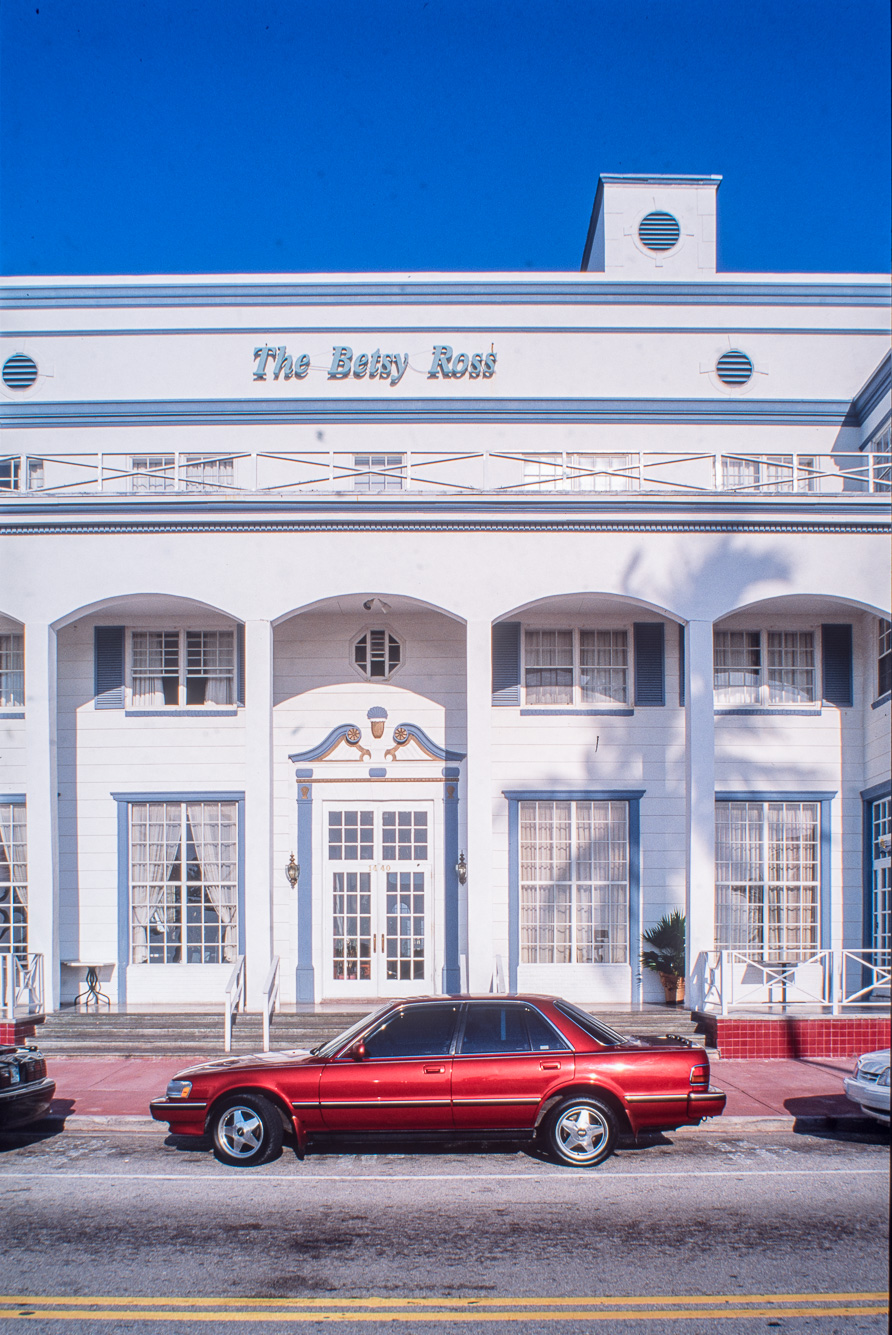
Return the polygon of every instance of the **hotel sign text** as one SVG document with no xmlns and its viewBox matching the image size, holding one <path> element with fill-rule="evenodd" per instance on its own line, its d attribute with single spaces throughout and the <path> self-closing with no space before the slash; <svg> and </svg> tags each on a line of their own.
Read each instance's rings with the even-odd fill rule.
<svg viewBox="0 0 892 1335">
<path fill-rule="evenodd" d="M 336 344 L 327 374 L 329 380 L 343 380 L 349 377 L 388 380 L 392 386 L 399 383 L 409 365 L 409 353 L 382 352 L 378 347 L 370 353 L 360 352 L 355 355 L 351 347 Z M 434 345 L 432 362 L 427 373 L 427 379 L 491 378 L 495 373 L 497 357 L 494 347 L 488 352 L 454 352 L 451 345 Z M 312 367 L 308 353 L 290 355 L 285 345 L 273 346 L 263 345 L 254 349 L 254 381 L 266 381 L 270 369 L 273 380 L 304 379 Z"/>
</svg>

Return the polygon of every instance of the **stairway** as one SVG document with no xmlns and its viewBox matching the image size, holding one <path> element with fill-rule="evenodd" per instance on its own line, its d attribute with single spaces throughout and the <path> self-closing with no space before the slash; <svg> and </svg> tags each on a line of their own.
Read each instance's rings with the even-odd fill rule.
<svg viewBox="0 0 892 1335">
<path fill-rule="evenodd" d="M 48 1056 L 128 1056 L 215 1057 L 223 1054 L 223 1009 L 212 1012 L 87 1012 L 68 1009 L 47 1015 L 46 1022 L 38 1027 L 35 1041 Z M 315 1012 L 282 1012 L 272 1017 L 270 1047 L 275 1050 L 314 1048 L 345 1030 L 362 1016 L 362 1009 Z M 705 1035 L 697 1032 L 689 1011 L 657 1008 L 640 1012 L 612 1011 L 594 1007 L 584 1007 L 618 1032 L 643 1036 L 680 1035 L 703 1047 L 706 1043 Z M 258 1012 L 234 1016 L 232 1054 L 252 1053 L 262 1051 L 262 1017 Z"/>
</svg>

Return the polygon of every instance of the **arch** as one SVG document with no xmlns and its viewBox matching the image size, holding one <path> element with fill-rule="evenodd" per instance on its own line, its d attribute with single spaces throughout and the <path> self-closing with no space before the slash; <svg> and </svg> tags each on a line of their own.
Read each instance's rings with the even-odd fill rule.
<svg viewBox="0 0 892 1335">
<path fill-rule="evenodd" d="M 74 624 L 81 618 L 95 615 L 100 612 L 135 611 L 139 614 L 160 616 L 167 614 L 178 615 L 197 609 L 223 617 L 240 624 L 242 619 L 227 610 L 199 600 L 174 594 L 135 591 L 130 593 L 111 596 L 82 606 L 58 618 L 52 625 L 57 631 Z"/>
<path fill-rule="evenodd" d="M 858 599 L 831 594 L 816 592 L 810 593 L 782 594 L 742 603 L 723 611 L 714 618 L 716 624 L 732 616 L 767 611 L 809 616 L 819 619 L 826 619 L 842 612 L 861 612 L 878 617 L 890 618 L 890 611 Z"/>
<path fill-rule="evenodd" d="M 0 632 L 7 633 L 20 633 L 24 632 L 25 626 L 22 621 L 0 609 Z"/>
<path fill-rule="evenodd" d="M 632 595 L 594 590 L 583 590 L 571 592 L 563 591 L 536 598 L 526 603 L 518 605 L 494 618 L 494 622 L 515 619 L 534 610 L 552 609 L 557 613 L 572 615 L 595 612 L 605 609 L 613 610 L 630 606 L 679 624 L 683 623 L 685 619 L 677 613 L 659 604 Z"/>
<path fill-rule="evenodd" d="M 359 589 L 326 596 L 296 607 L 272 619 L 271 624 L 277 628 L 293 618 L 309 612 L 341 613 L 353 616 L 366 616 L 378 614 L 390 615 L 420 610 L 433 612 L 444 616 L 462 625 L 466 624 L 466 619 L 453 610 L 413 596 L 382 590 L 363 590 Z M 367 607 L 366 602 L 372 602 L 375 606 Z M 383 602 L 386 606 L 386 611 L 379 606 Z"/>
</svg>

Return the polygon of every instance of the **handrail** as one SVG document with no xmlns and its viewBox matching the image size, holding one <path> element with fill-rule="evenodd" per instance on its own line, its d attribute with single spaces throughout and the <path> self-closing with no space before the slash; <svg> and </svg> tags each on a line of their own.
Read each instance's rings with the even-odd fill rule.
<svg viewBox="0 0 892 1335">
<path fill-rule="evenodd" d="M 272 959 L 266 980 L 263 989 L 264 1002 L 263 1015 L 263 1052 L 270 1051 L 270 1035 L 271 1013 L 274 1008 L 277 1013 L 280 1007 L 279 990 L 280 957 L 276 954 Z"/>
<path fill-rule="evenodd" d="M 43 954 L 34 952 L 21 954 L 3 952 L 0 956 L 0 1017 L 11 1021 L 22 1015 L 40 1014 L 44 1008 L 44 991 Z"/>
<path fill-rule="evenodd" d="M 702 980 L 702 1005 L 725 1016 L 733 1009 L 759 1010 L 781 1006 L 785 1009 L 805 1005 L 818 1005 L 836 1015 L 851 1007 L 872 1008 L 887 1007 L 892 986 L 892 964 L 888 950 L 863 949 L 817 950 L 800 960 L 770 961 L 754 951 L 724 950 L 700 953 L 694 971 Z M 756 980 L 752 981 L 741 975 L 755 970 Z"/>
<path fill-rule="evenodd" d="M 226 1053 L 231 1052 L 233 1014 L 245 1005 L 245 955 L 238 955 L 225 990 L 224 1011 L 224 1049 Z"/>
</svg>

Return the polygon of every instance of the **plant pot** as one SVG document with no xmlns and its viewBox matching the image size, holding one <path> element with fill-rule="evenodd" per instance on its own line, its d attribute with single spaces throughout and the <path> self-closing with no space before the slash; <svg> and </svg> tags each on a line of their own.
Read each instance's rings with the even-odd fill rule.
<svg viewBox="0 0 892 1335">
<path fill-rule="evenodd" d="M 665 1005 L 683 1005 L 685 992 L 685 980 L 682 976 L 660 972 L 659 976 L 664 989 L 665 999 Z"/>
</svg>

